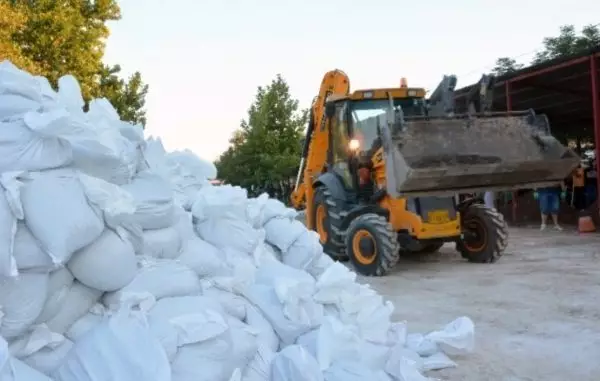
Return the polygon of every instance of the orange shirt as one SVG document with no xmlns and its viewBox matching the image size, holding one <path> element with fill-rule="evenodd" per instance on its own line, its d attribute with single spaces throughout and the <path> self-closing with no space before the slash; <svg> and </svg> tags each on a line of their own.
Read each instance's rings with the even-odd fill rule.
<svg viewBox="0 0 600 381">
<path fill-rule="evenodd" d="M 585 178 L 584 173 L 584 169 L 582 168 L 576 168 L 573 175 L 573 187 L 583 187 L 584 185 Z"/>
</svg>

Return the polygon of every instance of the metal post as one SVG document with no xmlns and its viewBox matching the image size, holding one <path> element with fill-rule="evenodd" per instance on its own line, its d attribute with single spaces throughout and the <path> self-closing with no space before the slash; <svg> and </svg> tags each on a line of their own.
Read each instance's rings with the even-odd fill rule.
<svg viewBox="0 0 600 381">
<path fill-rule="evenodd" d="M 598 82 L 598 68 L 596 58 L 593 54 L 590 58 L 591 88 L 592 94 L 593 119 L 594 121 L 595 150 L 596 164 L 596 171 L 598 172 L 599 167 L 598 160 L 600 152 L 600 105 L 599 94 L 600 85 Z M 597 176 L 597 200 L 600 200 L 600 177 Z"/>
<path fill-rule="evenodd" d="M 506 108 L 508 112 L 512 111 L 511 85 L 511 83 L 508 79 L 505 83 L 505 92 L 506 104 Z M 512 191 L 512 223 L 516 223 L 517 219 L 518 205 L 517 194 L 519 193 L 516 191 Z"/>
</svg>

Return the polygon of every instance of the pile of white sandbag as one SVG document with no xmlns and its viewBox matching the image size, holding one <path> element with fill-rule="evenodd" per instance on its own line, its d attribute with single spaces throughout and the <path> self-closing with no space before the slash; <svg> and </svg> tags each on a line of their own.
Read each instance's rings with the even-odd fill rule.
<svg viewBox="0 0 600 381">
<path fill-rule="evenodd" d="M 166 153 L 159 139 L 144 139 L 142 128 L 121 121 L 108 101 L 94 99 L 85 113 L 78 83 L 71 75 L 61 78 L 56 93 L 44 78 L 31 76 L 6 61 L 0 63 L 0 216 L 0 381 L 76 381 L 143 380 L 154 381 L 379 380 L 416 381 L 428 379 L 421 372 L 457 365 L 444 354 L 465 354 L 473 349 L 473 323 L 463 316 L 441 330 L 425 335 L 407 333 L 405 322 L 391 323 L 393 306 L 370 288 L 356 282 L 356 274 L 325 256 L 316 236 L 296 220 L 297 213 L 265 195 L 251 200 L 241 187 L 211 186 L 207 181 L 217 175 L 214 166 L 187 152 Z"/>
</svg>

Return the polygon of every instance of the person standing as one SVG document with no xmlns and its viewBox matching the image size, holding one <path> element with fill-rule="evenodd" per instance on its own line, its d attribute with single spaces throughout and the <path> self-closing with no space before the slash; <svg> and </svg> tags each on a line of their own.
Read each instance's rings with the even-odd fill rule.
<svg viewBox="0 0 600 381">
<path fill-rule="evenodd" d="M 495 209 L 494 196 L 494 192 L 490 191 L 488 191 L 484 193 L 484 202 L 487 207 L 491 209 Z"/>
<path fill-rule="evenodd" d="M 583 166 L 580 163 L 577 168 L 573 171 L 572 182 L 573 186 L 572 199 L 572 205 L 577 211 L 581 211 L 585 209 L 586 205 L 585 184 L 585 175 Z"/>
<path fill-rule="evenodd" d="M 561 231 L 563 230 L 558 221 L 558 214 L 560 206 L 560 199 L 563 192 L 562 185 L 557 184 L 556 186 L 547 187 L 538 189 L 536 193 L 538 197 L 541 214 L 541 223 L 540 230 L 545 230 L 548 217 L 550 215 L 554 224 L 554 229 Z"/>
</svg>

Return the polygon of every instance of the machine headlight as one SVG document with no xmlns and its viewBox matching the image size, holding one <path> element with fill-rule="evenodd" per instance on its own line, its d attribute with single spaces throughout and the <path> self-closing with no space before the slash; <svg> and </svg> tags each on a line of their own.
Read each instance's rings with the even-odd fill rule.
<svg viewBox="0 0 600 381">
<path fill-rule="evenodd" d="M 349 149 L 352 151 L 357 151 L 360 147 L 360 143 L 357 139 L 353 139 L 349 141 Z"/>
</svg>

